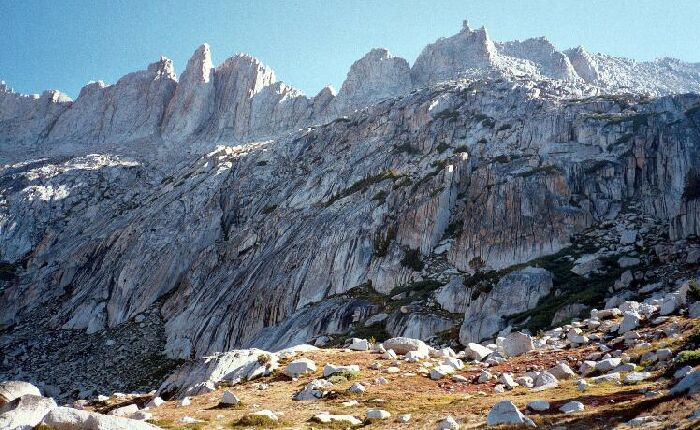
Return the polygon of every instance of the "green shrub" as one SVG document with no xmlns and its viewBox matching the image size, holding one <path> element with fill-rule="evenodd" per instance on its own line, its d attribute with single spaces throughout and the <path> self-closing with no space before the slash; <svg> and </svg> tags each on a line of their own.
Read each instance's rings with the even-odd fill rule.
<svg viewBox="0 0 700 430">
<path fill-rule="evenodd" d="M 375 238 L 374 243 L 374 252 L 376 256 L 381 257 L 386 257 L 389 247 L 396 237 L 396 229 L 394 226 L 390 226 L 387 230 L 385 235 L 380 234 Z"/>
<path fill-rule="evenodd" d="M 416 249 L 409 248 L 405 252 L 404 256 L 401 261 L 401 263 L 404 267 L 408 267 L 417 272 L 422 271 L 424 267 L 424 263 L 422 259 L 420 251 Z"/>
<path fill-rule="evenodd" d="M 677 357 L 677 363 L 678 367 L 683 367 L 687 365 L 693 366 L 699 364 L 700 364 L 700 348 L 695 350 L 685 351 L 680 352 Z"/>
<path fill-rule="evenodd" d="M 233 424 L 234 427 L 254 427 L 267 429 L 276 427 L 279 425 L 278 421 L 272 419 L 266 416 L 260 415 L 246 415 Z"/>
<path fill-rule="evenodd" d="M 480 271 L 485 265 L 485 263 L 482 257 L 478 256 L 471 259 L 468 264 L 471 269 L 476 272 Z"/>
<path fill-rule="evenodd" d="M 446 143 L 447 142 L 442 141 L 437 145 L 437 149 L 438 153 L 442 153 L 451 147 Z"/>
<path fill-rule="evenodd" d="M 420 150 L 416 148 L 409 143 L 408 142 L 404 142 L 404 143 L 397 145 L 394 146 L 394 151 L 398 153 L 405 153 L 411 155 L 415 155 L 421 152 L 420 151 Z"/>
<path fill-rule="evenodd" d="M 380 191 L 372 197 L 373 202 L 374 201 L 379 201 L 381 205 L 382 204 L 384 203 L 388 194 L 387 192 L 382 190 L 383 191 Z"/>
<path fill-rule="evenodd" d="M 366 177 L 354 183 L 348 188 L 333 196 L 325 203 L 326 208 L 338 200 L 349 196 L 353 194 L 364 190 L 370 186 L 387 179 L 395 179 L 400 177 L 401 175 L 392 170 L 385 170 L 378 174 Z"/>
<path fill-rule="evenodd" d="M 331 375 L 327 378 L 328 381 L 334 384 L 347 382 L 356 378 L 359 376 L 359 372 L 347 371 L 343 371 L 341 372 L 335 373 Z"/>
</svg>

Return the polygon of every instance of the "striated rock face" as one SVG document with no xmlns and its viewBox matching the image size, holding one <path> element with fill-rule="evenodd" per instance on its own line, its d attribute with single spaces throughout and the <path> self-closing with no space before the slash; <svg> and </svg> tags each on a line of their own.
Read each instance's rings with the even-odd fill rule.
<svg viewBox="0 0 700 430">
<path fill-rule="evenodd" d="M 182 140 L 202 130 L 214 110 L 214 93 L 213 68 L 209 46 L 205 44 L 197 49 L 192 57 L 188 62 L 185 71 L 181 76 L 173 96 L 169 103 L 163 120 L 162 133 L 164 138 L 177 141 Z"/>
<path fill-rule="evenodd" d="M 46 91 L 40 96 L 34 95 L 30 96 L 18 94 L 9 89 L 3 80 L 0 84 L 0 148 L 8 152 L 23 155 L 35 144 L 46 137 L 53 127 L 58 118 L 71 104 L 71 99 L 58 91 L 52 90 Z"/>
<path fill-rule="evenodd" d="M 347 77 L 338 94 L 335 107 L 338 112 L 346 112 L 369 105 L 381 100 L 405 94 L 411 91 L 411 78 L 409 64 L 405 59 L 392 56 L 387 49 L 373 49 L 362 58 L 354 63 L 351 67 Z"/>
<path fill-rule="evenodd" d="M 464 320 L 460 330 L 460 343 L 465 344 L 472 342 L 479 342 L 486 338 L 492 337 L 506 326 L 503 317 L 519 313 L 534 308 L 540 299 L 550 293 L 553 284 L 551 273 L 541 268 L 528 267 L 503 276 L 491 291 L 478 295 L 469 305 L 465 313 Z"/>
<path fill-rule="evenodd" d="M 176 78 L 172 61 L 163 57 L 159 61 L 149 65 L 146 70 L 131 73 L 121 78 L 116 84 L 108 86 L 100 81 L 88 85 L 82 89 L 79 96 L 69 108 L 60 115 L 47 137 L 49 141 L 70 142 L 70 145 L 90 145 L 142 139 L 159 135 L 161 125 L 167 106 L 175 91 Z"/>
<path fill-rule="evenodd" d="M 6 326 L 30 317 L 34 307 L 51 300 L 53 326 L 94 331 L 115 327 L 162 299 L 170 356 L 186 357 L 251 345 L 273 349 L 326 333 L 339 332 L 381 310 L 361 300 L 348 302 L 327 300 L 366 284 L 383 294 L 410 282 L 415 272 L 401 262 L 408 247 L 428 256 L 449 230 L 455 242 L 445 255 L 446 265 L 470 274 L 478 256 L 485 270 L 518 264 L 563 248 L 571 234 L 618 213 L 624 199 L 635 197 L 654 216 L 671 219 L 679 215 L 686 173 L 698 166 L 697 126 L 685 112 L 698 101 L 698 96 L 678 96 L 640 104 L 634 99 L 597 98 L 582 100 L 558 95 L 562 89 L 530 81 L 479 81 L 442 85 L 370 107 L 350 117 L 264 143 L 220 148 L 166 176 L 150 178 L 148 167 L 108 156 L 27 162 L 4 170 L 1 183 L 8 203 L 1 211 L 4 256 L 17 273 L 2 294 L 0 309 Z M 494 301 L 492 315 L 531 308 L 548 289 L 543 282 L 519 289 L 503 283 L 493 291 L 505 300 L 517 300 L 502 309 Z M 417 327 L 447 328 L 447 321 Z M 464 340 L 483 336 L 464 332 Z"/>
<path fill-rule="evenodd" d="M 700 170 L 700 96 L 691 94 L 652 98 L 640 95 L 598 94 L 606 88 L 623 88 L 628 78 L 611 78 L 613 60 L 580 51 L 574 61 L 541 38 L 499 45 L 489 40 L 486 31 L 464 28 L 459 34 L 427 46 L 408 74 L 406 62 L 376 49 L 355 64 L 337 97 L 329 86 L 311 98 L 277 80 L 272 70 L 253 57 L 238 54 L 213 69 L 207 46 L 198 48 L 178 83 L 170 62 L 164 59 L 111 85 L 89 84 L 73 104 L 51 92 L 44 99 L 25 99 L 1 88 L 0 157 L 11 162 L 0 169 L 0 326 L 7 334 L 19 327 L 47 337 L 46 329 L 83 330 L 98 337 L 105 329 L 117 331 L 148 309 L 159 310 L 158 327 L 166 335 L 165 350 L 170 357 L 187 358 L 252 346 L 271 350 L 349 331 L 380 312 L 391 316 L 381 324 L 392 334 L 426 339 L 462 324 L 461 342 L 479 341 L 505 328 L 501 317 L 530 309 L 552 289 L 551 275 L 536 268 L 509 273 L 489 292 L 464 286 L 470 276 L 521 264 L 568 247 L 573 234 L 613 218 L 631 201 L 667 226 L 672 239 L 697 234 L 700 216 L 695 178 Z M 643 85 L 658 92 L 694 85 L 690 66 L 676 65 L 681 80 L 667 79 L 663 86 Z M 630 74 L 648 67 L 621 62 Z M 2 336 L 0 346 L 12 345 L 12 336 Z"/>
</svg>

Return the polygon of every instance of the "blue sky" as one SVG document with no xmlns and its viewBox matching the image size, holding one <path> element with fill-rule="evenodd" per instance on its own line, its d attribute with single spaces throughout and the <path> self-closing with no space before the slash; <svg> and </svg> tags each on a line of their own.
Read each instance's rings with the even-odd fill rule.
<svg viewBox="0 0 700 430">
<path fill-rule="evenodd" d="M 666 56 L 677 57 L 689 62 L 700 62 L 700 0 L 622 0 L 600 1 L 590 0 L 436 1 L 410 0 L 350 1 L 318 0 L 292 1 L 234 0 L 184 1 L 142 0 L 106 1 L 0 0 L 0 78 L 21 93 L 36 93 L 55 87 L 75 98 L 86 82 L 100 79 L 112 84 L 123 74 L 143 68 L 163 55 L 173 59 L 178 74 L 182 72 L 188 58 L 201 43 L 209 42 L 216 65 L 237 52 L 245 52 L 255 56 L 274 69 L 278 78 L 314 96 L 326 83 L 339 88 L 351 64 L 373 47 L 384 47 L 412 63 L 425 45 L 440 37 L 455 34 L 466 17 L 474 28 L 485 24 L 493 40 L 510 40 L 545 35 L 561 50 L 581 44 L 590 50 L 645 60 Z"/>
</svg>

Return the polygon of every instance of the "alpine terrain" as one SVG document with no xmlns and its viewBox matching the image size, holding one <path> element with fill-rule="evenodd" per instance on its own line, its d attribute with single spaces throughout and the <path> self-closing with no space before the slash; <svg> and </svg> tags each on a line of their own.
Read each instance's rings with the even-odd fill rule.
<svg viewBox="0 0 700 430">
<path fill-rule="evenodd" d="M 465 21 L 459 33 L 427 45 L 412 65 L 384 49 L 373 49 L 352 65 L 339 91 L 327 86 L 312 98 L 278 80 L 271 68 L 252 56 L 240 53 L 214 66 L 208 44 L 198 47 L 180 76 L 165 57 L 112 83 L 90 82 L 74 101 L 54 89 L 39 95 L 17 94 L 3 82 L 0 91 L 0 382 L 0 429 L 306 428 L 475 428 L 502 425 L 550 428 L 698 428 L 700 419 L 700 66 L 667 57 L 647 63 L 590 52 L 581 47 L 560 51 L 545 38 L 497 42 Z"/>
</svg>

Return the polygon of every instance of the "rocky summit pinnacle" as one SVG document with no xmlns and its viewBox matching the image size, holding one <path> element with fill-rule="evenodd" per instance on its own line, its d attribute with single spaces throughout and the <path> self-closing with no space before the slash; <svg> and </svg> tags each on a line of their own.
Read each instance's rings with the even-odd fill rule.
<svg viewBox="0 0 700 430">
<path fill-rule="evenodd" d="M 214 66 L 209 45 L 198 46 L 179 78 L 167 57 L 109 84 L 99 81 L 86 84 L 75 101 L 54 90 L 27 97 L 0 84 L 0 320 L 1 379 L 32 381 L 66 401 L 110 391 L 156 390 L 166 399 L 179 396 L 184 409 L 195 395 L 265 377 L 256 393 L 275 385 L 280 360 L 307 353 L 328 361 L 336 357 L 308 346 L 346 346 L 363 358 L 373 354 L 392 363 L 371 363 L 376 379 L 354 381 L 353 393 L 371 392 L 397 374 L 426 375 L 444 384 L 493 383 L 499 392 L 519 386 L 545 391 L 575 372 L 556 360 L 566 360 L 584 376 L 609 369 L 591 384 L 621 380 L 642 381 L 675 351 L 699 312 L 696 291 L 700 267 L 700 67 L 672 59 L 642 62 L 587 52 L 582 47 L 561 51 L 545 38 L 500 42 L 465 22 L 460 32 L 426 46 L 413 65 L 379 47 L 353 63 L 338 93 L 329 85 L 311 97 L 279 80 L 272 69 L 254 57 L 239 53 Z M 289 397 L 314 402 L 356 375 L 356 367 L 328 364 L 329 375 L 303 381 Z M 518 374 L 503 360 L 515 360 L 525 370 L 533 350 L 548 350 L 547 369 Z M 507 403 L 496 416 L 525 422 L 518 405 Z M 373 410 L 371 419 L 393 424 L 392 411 Z M 445 414 L 430 421 L 453 429 L 457 421 Z M 302 362 L 306 372 L 287 372 L 294 377 L 309 378 L 316 367 Z M 656 356 L 634 357 L 633 344 Z M 342 415 L 317 414 L 316 421 L 329 422 Z M 633 361 L 648 369 L 630 375 Z M 675 339 L 667 345 L 649 345 L 664 337 Z M 465 367 L 462 358 L 489 369 Z M 578 404 L 567 413 L 583 412 Z"/>
</svg>

